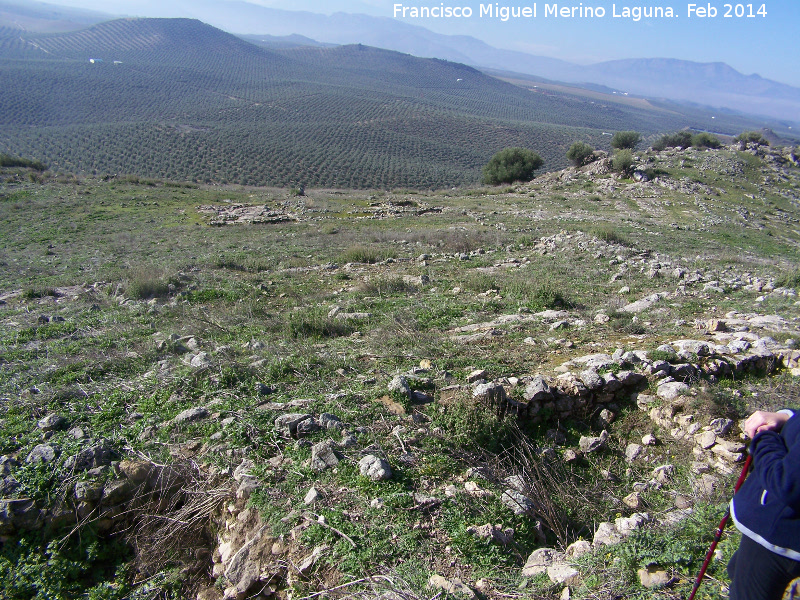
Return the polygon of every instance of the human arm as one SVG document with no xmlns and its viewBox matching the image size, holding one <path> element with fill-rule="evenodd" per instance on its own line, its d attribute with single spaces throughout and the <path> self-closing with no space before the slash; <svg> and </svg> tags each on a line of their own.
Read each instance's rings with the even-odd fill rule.
<svg viewBox="0 0 800 600">
<path fill-rule="evenodd" d="M 800 414 L 796 417 L 782 424 L 783 434 L 779 433 L 773 429 L 766 429 L 756 435 L 750 447 L 754 468 L 753 476 L 759 480 L 763 489 L 767 490 L 769 497 L 780 502 L 796 511 L 800 511 Z"/>
</svg>

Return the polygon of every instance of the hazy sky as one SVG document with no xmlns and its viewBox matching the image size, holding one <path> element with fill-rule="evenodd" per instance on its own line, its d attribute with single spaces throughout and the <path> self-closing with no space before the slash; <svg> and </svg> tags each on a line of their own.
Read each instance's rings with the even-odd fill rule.
<svg viewBox="0 0 800 600">
<path fill-rule="evenodd" d="M 248 0 L 254 4 L 289 10 L 305 10 L 329 14 L 340 11 L 395 18 L 395 4 L 407 7 L 471 8 L 472 17 L 412 18 L 408 10 L 404 21 L 441 33 L 470 35 L 499 48 L 511 49 L 583 63 L 624 58 L 660 57 L 685 59 L 701 62 L 724 62 L 745 74 L 757 73 L 762 76 L 800 87 L 800 63 L 797 38 L 800 31 L 800 0 L 770 0 L 766 2 L 740 3 L 733 1 L 692 2 L 667 0 L 635 0 L 619 2 L 596 0 L 562 3 L 521 0 L 486 2 L 475 0 L 409 0 L 403 3 L 390 0 Z M 49 3 L 83 7 L 102 11 L 146 16 L 155 0 L 50 0 Z M 503 19 L 480 14 L 480 5 L 496 7 L 536 7 L 538 16 Z M 664 15 L 670 7 L 676 17 L 636 17 L 635 7 L 663 9 Z M 545 15 L 546 8 L 556 5 L 560 9 L 576 6 L 574 17 Z M 689 8 L 693 5 L 698 8 L 714 7 L 717 16 L 704 16 L 698 10 L 689 16 Z M 157 0 L 158 7 L 179 6 L 182 0 Z M 580 9 L 595 8 L 595 17 L 580 16 Z M 226 0 L 217 0 L 220 10 L 224 12 Z M 604 9 L 605 15 L 600 18 L 598 9 Z M 623 16 L 627 7 L 631 17 Z"/>
</svg>

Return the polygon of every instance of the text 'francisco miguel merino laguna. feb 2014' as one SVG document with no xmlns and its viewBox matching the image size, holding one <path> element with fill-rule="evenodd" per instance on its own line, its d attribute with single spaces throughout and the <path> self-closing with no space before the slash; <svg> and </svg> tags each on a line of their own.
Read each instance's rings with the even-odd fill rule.
<svg viewBox="0 0 800 600">
<path fill-rule="evenodd" d="M 412 6 L 396 3 L 393 7 L 393 17 L 398 18 L 487 18 L 505 21 L 512 19 L 548 18 L 581 19 L 623 18 L 639 21 L 643 18 L 675 18 L 681 16 L 678 9 L 671 6 L 632 6 L 612 4 L 610 10 L 603 6 L 565 5 L 544 3 L 540 10 L 538 3 L 525 6 L 510 6 L 493 3 L 480 4 L 475 8 L 468 6 L 450 6 L 443 3 L 437 6 Z M 767 16 L 766 4 L 724 4 L 718 7 L 710 3 L 700 4 L 688 2 L 685 6 L 685 16 L 689 18 L 754 18 Z"/>
</svg>

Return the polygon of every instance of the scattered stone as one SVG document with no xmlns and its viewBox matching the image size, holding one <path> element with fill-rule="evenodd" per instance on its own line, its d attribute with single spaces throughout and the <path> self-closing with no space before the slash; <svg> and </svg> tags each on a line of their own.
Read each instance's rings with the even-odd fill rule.
<svg viewBox="0 0 800 600">
<path fill-rule="evenodd" d="M 322 471 L 329 467 L 335 467 L 341 461 L 335 451 L 337 444 L 331 440 L 327 440 L 313 445 L 311 455 L 311 468 L 317 471 Z"/>
<path fill-rule="evenodd" d="M 322 428 L 327 429 L 337 429 L 339 430 L 344 428 L 343 422 L 336 416 L 332 414 L 328 413 L 321 413 L 319 419 L 319 424 Z"/>
<path fill-rule="evenodd" d="M 617 529 L 616 524 L 609 522 L 603 522 L 598 526 L 593 539 L 593 544 L 595 547 L 603 545 L 613 545 L 622 541 L 623 537 Z"/>
<path fill-rule="evenodd" d="M 307 505 L 313 504 L 320 496 L 318 491 L 315 487 L 311 487 L 307 493 L 304 498 L 304 503 Z"/>
<path fill-rule="evenodd" d="M 567 547 L 565 553 L 566 557 L 575 560 L 592 551 L 592 547 L 591 543 L 585 540 L 579 540 L 574 542 Z"/>
<path fill-rule="evenodd" d="M 209 417 L 209 411 L 204 407 L 192 407 L 181 412 L 172 419 L 172 424 L 191 423 Z"/>
<path fill-rule="evenodd" d="M 637 573 L 642 586 L 649 589 L 666 586 L 674 580 L 669 574 L 669 573 L 656 565 L 650 565 L 646 568 L 640 569 Z"/>
<path fill-rule="evenodd" d="M 467 383 L 475 383 L 479 381 L 487 379 L 487 370 L 483 369 L 473 371 L 466 377 Z"/>
<path fill-rule="evenodd" d="M 482 538 L 491 540 L 496 542 L 503 546 L 506 546 L 513 542 L 514 529 L 509 527 L 508 528 L 504 528 L 500 525 L 487 524 L 482 526 L 472 526 L 467 528 L 467 532 Z"/>
<path fill-rule="evenodd" d="M 85 433 L 83 429 L 79 427 L 72 427 L 67 433 L 76 440 L 80 440 L 85 438 Z"/>
<path fill-rule="evenodd" d="M 640 508 L 642 504 L 640 494 L 639 492 L 632 492 L 632 493 L 624 497 L 622 501 L 625 505 L 632 509 L 636 510 Z"/>
<path fill-rule="evenodd" d="M 655 293 L 625 306 L 620 309 L 621 312 L 632 313 L 639 313 L 649 308 L 654 304 L 667 297 L 669 294 L 661 292 L 662 293 Z"/>
<path fill-rule="evenodd" d="M 411 389 L 409 385 L 408 381 L 405 376 L 399 375 L 395 375 L 388 385 L 387 388 L 390 393 L 396 392 L 404 396 L 410 397 L 411 393 Z"/>
<path fill-rule="evenodd" d="M 483 489 L 475 482 L 471 481 L 467 481 L 464 485 L 464 489 L 469 495 L 477 497 L 484 497 L 491 496 L 492 492 Z"/>
<path fill-rule="evenodd" d="M 627 462 L 633 462 L 637 458 L 638 458 L 642 451 L 642 446 L 638 444 L 632 443 L 626 447 L 625 453 L 625 457 Z"/>
<path fill-rule="evenodd" d="M 661 398 L 667 400 L 673 400 L 678 397 L 687 393 L 690 389 L 687 384 L 680 382 L 670 382 L 661 384 L 657 389 L 657 395 Z"/>
<path fill-rule="evenodd" d="M 547 571 L 547 568 L 562 560 L 563 555 L 555 550 L 548 548 L 539 548 L 530 554 L 522 570 L 522 577 L 533 577 L 539 574 Z"/>
<path fill-rule="evenodd" d="M 657 467 L 653 470 L 652 475 L 656 481 L 660 483 L 665 484 L 669 482 L 675 473 L 675 466 L 671 464 L 668 464 Z"/>
<path fill-rule="evenodd" d="M 471 588 L 466 585 L 458 578 L 456 578 L 449 580 L 437 574 L 433 574 L 429 580 L 429 585 L 434 588 L 442 590 L 449 594 L 463 596 L 469 598 L 477 598 L 476 594 Z"/>
<path fill-rule="evenodd" d="M 255 463 L 251 459 L 243 458 L 240 464 L 236 468 L 233 473 L 233 477 L 235 481 L 240 483 L 246 478 L 254 478 L 251 474 L 251 470 L 255 467 Z"/>
<path fill-rule="evenodd" d="M 392 472 L 389 463 L 384 459 L 371 454 L 364 457 L 358 462 L 359 470 L 362 476 L 366 476 L 374 481 L 389 480 L 392 476 Z"/>
<path fill-rule="evenodd" d="M 214 364 L 207 352 L 202 351 L 193 356 L 192 357 L 189 363 L 191 367 L 198 369 L 203 369 L 211 367 Z"/>
<path fill-rule="evenodd" d="M 522 515 L 530 513 L 535 509 L 535 505 L 529 498 L 519 491 L 515 489 L 506 489 L 501 496 L 501 500 L 503 504 L 513 511 L 515 515 Z"/>
<path fill-rule="evenodd" d="M 608 431 L 604 430 L 599 437 L 582 436 L 579 441 L 579 446 L 582 452 L 586 454 L 596 451 L 604 447 L 609 437 Z"/>
<path fill-rule="evenodd" d="M 38 421 L 37 426 L 44 432 L 54 431 L 60 429 L 66 422 L 65 418 L 55 413 L 52 413 Z"/>
<path fill-rule="evenodd" d="M 306 420 L 313 419 L 312 414 L 300 413 L 289 413 L 277 417 L 274 422 L 275 428 L 285 437 L 297 438 L 297 430 L 298 424 Z"/>
<path fill-rule="evenodd" d="M 570 586 L 577 586 L 580 582 L 580 572 L 569 564 L 563 563 L 558 563 L 548 567 L 547 572 L 548 578 L 554 583 Z"/>
<path fill-rule="evenodd" d="M 49 463 L 55 459 L 59 452 L 59 448 L 56 445 L 40 444 L 33 448 L 31 452 L 27 455 L 26 462 L 30 464 L 34 464 L 40 462 Z"/>
<path fill-rule="evenodd" d="M 642 444 L 646 446 L 654 446 L 658 444 L 658 440 L 654 434 L 649 433 L 642 437 Z"/>
</svg>

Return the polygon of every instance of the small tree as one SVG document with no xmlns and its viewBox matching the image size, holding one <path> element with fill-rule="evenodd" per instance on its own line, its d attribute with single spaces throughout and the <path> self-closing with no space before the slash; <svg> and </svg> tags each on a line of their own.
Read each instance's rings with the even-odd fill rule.
<svg viewBox="0 0 800 600">
<path fill-rule="evenodd" d="M 502 150 L 494 155 L 483 169 L 483 182 L 492 185 L 504 183 L 513 183 L 517 181 L 531 181 L 534 171 L 542 165 L 544 161 L 536 152 L 520 147 L 510 147 Z"/>
<path fill-rule="evenodd" d="M 612 166 L 613 170 L 620 173 L 625 177 L 630 177 L 633 171 L 634 161 L 633 155 L 630 149 L 624 149 L 617 151 L 612 160 Z"/>
<path fill-rule="evenodd" d="M 595 150 L 585 142 L 579 141 L 573 143 L 567 152 L 566 157 L 577 167 L 581 167 L 589 162 Z"/>
<path fill-rule="evenodd" d="M 641 140 L 641 136 L 639 132 L 633 131 L 619 131 L 612 136 L 611 144 L 612 148 L 621 150 L 626 149 L 633 149 Z"/>
</svg>

